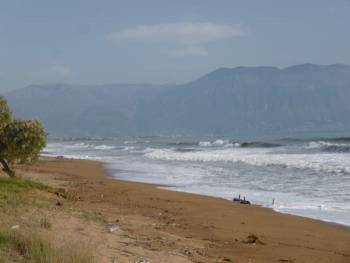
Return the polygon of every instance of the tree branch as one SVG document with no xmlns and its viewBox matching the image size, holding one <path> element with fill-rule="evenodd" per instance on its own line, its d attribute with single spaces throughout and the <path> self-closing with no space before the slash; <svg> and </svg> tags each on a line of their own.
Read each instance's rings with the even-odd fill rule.
<svg viewBox="0 0 350 263">
<path fill-rule="evenodd" d="M 0 158 L 0 162 L 3 167 L 3 169 L 2 169 L 5 173 L 11 177 L 15 177 L 15 173 L 9 166 L 6 161 L 2 158 Z"/>
</svg>

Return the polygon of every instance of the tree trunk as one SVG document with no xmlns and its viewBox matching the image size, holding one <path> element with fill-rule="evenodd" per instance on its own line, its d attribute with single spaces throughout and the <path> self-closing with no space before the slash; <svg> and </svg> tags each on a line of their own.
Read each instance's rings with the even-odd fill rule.
<svg viewBox="0 0 350 263">
<path fill-rule="evenodd" d="M 2 169 L 5 173 L 11 177 L 15 177 L 15 173 L 9 166 L 6 161 L 2 158 L 0 158 L 0 162 L 3 167 L 3 169 Z"/>
</svg>

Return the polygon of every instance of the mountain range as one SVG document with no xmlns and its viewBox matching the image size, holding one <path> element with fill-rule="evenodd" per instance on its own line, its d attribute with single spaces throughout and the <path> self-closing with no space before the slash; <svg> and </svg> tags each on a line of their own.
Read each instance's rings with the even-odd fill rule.
<svg viewBox="0 0 350 263">
<path fill-rule="evenodd" d="M 286 134 L 316 132 L 347 132 L 350 128 L 350 66 L 340 64 L 328 65 L 302 64 L 281 69 L 274 67 L 252 67 L 220 68 L 194 81 L 179 85 L 119 84 L 103 85 L 75 85 L 63 84 L 33 85 L 3 94 L 7 99 L 16 116 L 22 118 L 37 118 L 41 120 L 51 136 L 111 136 L 134 135 L 195 134 L 220 134 L 237 136 L 267 134 Z"/>
</svg>

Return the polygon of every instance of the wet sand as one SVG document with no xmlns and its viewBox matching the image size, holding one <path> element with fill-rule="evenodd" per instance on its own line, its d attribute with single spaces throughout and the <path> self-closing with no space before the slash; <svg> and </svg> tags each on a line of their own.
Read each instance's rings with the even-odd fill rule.
<svg viewBox="0 0 350 263">
<path fill-rule="evenodd" d="M 71 199 L 64 201 L 80 208 L 95 212 L 105 218 L 106 222 L 112 222 L 118 225 L 128 241 L 105 239 L 103 246 L 109 259 L 117 258 L 120 254 L 120 260 L 115 262 L 131 262 L 137 258 L 144 258 L 152 262 L 305 262 L 309 263 L 332 262 L 350 263 L 350 232 L 348 228 L 342 226 L 296 216 L 278 213 L 273 210 L 253 205 L 244 205 L 218 198 L 203 196 L 160 189 L 154 185 L 116 180 L 108 176 L 101 162 L 58 158 L 45 158 L 34 165 L 17 168 L 24 174 L 54 186 L 63 187 L 71 193 Z"/>
</svg>

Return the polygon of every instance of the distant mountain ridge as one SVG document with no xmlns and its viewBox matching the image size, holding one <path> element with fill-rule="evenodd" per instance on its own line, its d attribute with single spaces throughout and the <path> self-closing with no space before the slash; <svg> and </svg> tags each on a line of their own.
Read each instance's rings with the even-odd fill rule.
<svg viewBox="0 0 350 263">
<path fill-rule="evenodd" d="M 48 85 L 34 85 L 5 94 L 16 115 L 25 118 L 36 117 L 41 119 L 50 134 L 60 136 L 103 136 L 173 134 L 203 134 L 250 135 L 299 132 L 346 131 L 350 129 L 350 66 L 339 64 L 324 66 L 312 64 L 302 64 L 281 69 L 274 67 L 252 67 L 220 68 L 192 82 L 181 85 L 132 85 L 126 84 L 78 86 L 62 84 Z"/>
</svg>

